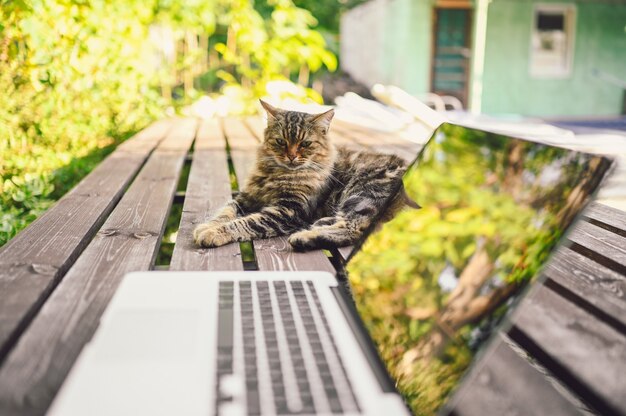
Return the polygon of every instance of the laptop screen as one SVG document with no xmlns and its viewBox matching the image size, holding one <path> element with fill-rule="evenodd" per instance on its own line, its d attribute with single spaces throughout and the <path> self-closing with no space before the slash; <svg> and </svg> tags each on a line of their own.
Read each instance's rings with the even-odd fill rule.
<svg viewBox="0 0 626 416">
<path fill-rule="evenodd" d="M 566 229 L 588 200 L 610 166 L 610 161 L 605 158 L 448 124 L 444 124 L 437 130 L 416 161 L 411 164 L 404 175 L 403 182 L 407 195 L 420 205 L 421 209 L 405 208 L 370 234 L 349 260 L 346 268 L 358 311 L 399 391 L 415 414 L 433 414 L 443 405 L 495 328 L 520 297 L 521 289 L 538 278 L 538 273 Z"/>
</svg>

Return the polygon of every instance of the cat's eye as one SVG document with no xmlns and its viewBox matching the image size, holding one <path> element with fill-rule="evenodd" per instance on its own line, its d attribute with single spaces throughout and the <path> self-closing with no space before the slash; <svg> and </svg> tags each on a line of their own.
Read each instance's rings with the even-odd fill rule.
<svg viewBox="0 0 626 416">
<path fill-rule="evenodd" d="M 285 140 L 281 139 L 276 139 L 275 142 L 280 146 L 284 146 L 286 144 Z"/>
<path fill-rule="evenodd" d="M 307 147 L 311 146 L 312 142 L 310 141 L 305 141 L 301 143 L 300 146 L 304 148 L 309 148 Z"/>
</svg>

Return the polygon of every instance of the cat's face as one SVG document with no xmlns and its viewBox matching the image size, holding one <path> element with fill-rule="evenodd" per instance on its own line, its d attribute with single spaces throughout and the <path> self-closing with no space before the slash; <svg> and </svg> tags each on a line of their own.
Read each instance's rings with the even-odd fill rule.
<svg viewBox="0 0 626 416">
<path fill-rule="evenodd" d="M 268 113 L 268 126 L 265 131 L 265 138 L 263 146 L 266 162 L 274 162 L 280 166 L 292 170 L 297 170 L 305 168 L 317 168 L 327 165 L 333 153 L 333 149 L 327 137 L 327 131 L 335 111 L 331 110 L 321 114 L 309 114 L 277 109 L 262 101 L 261 102 Z"/>
</svg>

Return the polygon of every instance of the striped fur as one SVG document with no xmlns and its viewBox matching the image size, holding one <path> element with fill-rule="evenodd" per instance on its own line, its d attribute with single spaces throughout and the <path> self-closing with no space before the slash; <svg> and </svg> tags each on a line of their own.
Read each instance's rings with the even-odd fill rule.
<svg viewBox="0 0 626 416">
<path fill-rule="evenodd" d="M 243 190 L 208 223 L 199 225 L 194 231 L 194 241 L 202 247 L 215 247 L 233 242 L 289 235 L 288 242 L 297 250 L 340 247 L 353 244 L 369 226 L 373 218 L 378 214 L 389 195 L 397 191 L 406 166 L 404 161 L 396 156 L 357 151 L 333 145 L 326 135 L 334 110 L 315 115 L 277 109 L 262 101 L 268 113 L 268 125 L 263 143 L 258 152 L 256 166 Z M 391 216 L 407 203 L 404 192 L 399 192 L 385 216 Z"/>
</svg>

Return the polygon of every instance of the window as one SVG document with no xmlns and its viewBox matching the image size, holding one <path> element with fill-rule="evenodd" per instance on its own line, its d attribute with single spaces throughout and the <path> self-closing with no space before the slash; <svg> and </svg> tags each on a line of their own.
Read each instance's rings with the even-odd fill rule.
<svg viewBox="0 0 626 416">
<path fill-rule="evenodd" d="M 536 5 L 534 11 L 531 45 L 530 62 L 530 75 L 538 78 L 553 78 L 566 77 L 570 75 L 573 57 L 576 7 L 572 5 L 549 4 L 551 5 Z"/>
</svg>

